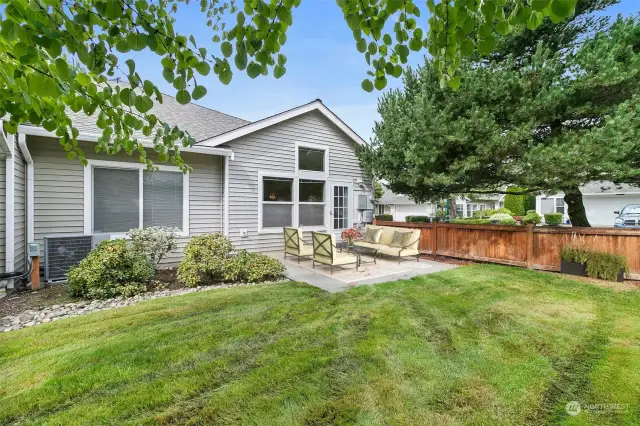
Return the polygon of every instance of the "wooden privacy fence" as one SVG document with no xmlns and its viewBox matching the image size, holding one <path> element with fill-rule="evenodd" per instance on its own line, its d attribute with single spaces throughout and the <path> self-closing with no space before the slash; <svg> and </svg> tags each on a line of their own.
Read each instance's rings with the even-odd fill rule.
<svg viewBox="0 0 640 426">
<path fill-rule="evenodd" d="M 416 223 L 376 221 L 376 225 L 421 229 L 420 249 L 423 253 L 432 254 L 546 270 L 560 271 L 560 252 L 565 245 L 571 242 L 572 238 L 579 237 L 587 249 L 621 254 L 627 258 L 631 278 L 640 279 L 640 229 L 557 227 L 534 226 L 446 224 L 442 223 Z"/>
</svg>

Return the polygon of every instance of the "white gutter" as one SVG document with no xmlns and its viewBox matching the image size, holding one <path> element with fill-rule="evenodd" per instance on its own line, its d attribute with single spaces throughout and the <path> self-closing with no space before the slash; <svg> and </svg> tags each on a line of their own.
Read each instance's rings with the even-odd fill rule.
<svg viewBox="0 0 640 426">
<path fill-rule="evenodd" d="M 18 146 L 26 162 L 27 180 L 26 196 L 27 212 L 27 243 L 34 242 L 34 186 L 34 163 L 26 142 L 26 134 L 18 134 Z"/>
<path fill-rule="evenodd" d="M 224 156 L 228 156 L 233 158 L 233 152 L 231 149 L 221 148 L 214 148 L 198 146 L 194 146 L 190 147 L 180 147 L 180 151 L 185 152 L 190 152 L 202 154 Z M 49 137 L 57 139 L 59 138 L 56 134 L 39 127 L 34 126 L 20 125 L 18 128 L 18 133 L 20 134 L 36 136 Z M 100 139 L 102 135 L 89 133 L 80 133 L 77 139 L 83 141 L 92 142 L 96 142 Z M 136 138 L 146 148 L 154 148 L 154 144 L 153 139 L 145 138 Z"/>
</svg>

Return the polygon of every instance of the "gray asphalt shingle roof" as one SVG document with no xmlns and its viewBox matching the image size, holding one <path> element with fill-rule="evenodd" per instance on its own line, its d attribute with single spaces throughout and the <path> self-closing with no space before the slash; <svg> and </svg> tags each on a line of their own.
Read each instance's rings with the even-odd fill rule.
<svg viewBox="0 0 640 426">
<path fill-rule="evenodd" d="M 619 194 L 636 193 L 640 193 L 640 188 L 633 186 L 625 184 L 614 184 L 613 182 L 605 181 L 593 181 L 581 187 L 580 189 L 583 194 Z"/>
<path fill-rule="evenodd" d="M 161 120 L 165 121 L 171 126 L 177 126 L 181 129 L 189 132 L 192 137 L 197 141 L 210 138 L 248 124 L 249 121 L 192 103 L 185 105 L 180 105 L 173 96 L 162 94 L 163 100 L 162 105 L 154 100 L 154 105 L 150 112 L 154 114 Z M 93 134 L 101 134 L 102 130 L 96 125 L 98 111 L 91 116 L 87 116 L 80 110 L 77 114 L 70 110 L 69 114 L 74 126 L 82 133 Z M 145 137 L 140 131 L 134 134 L 141 139 Z M 120 83 L 121 87 L 127 84 Z"/>
</svg>

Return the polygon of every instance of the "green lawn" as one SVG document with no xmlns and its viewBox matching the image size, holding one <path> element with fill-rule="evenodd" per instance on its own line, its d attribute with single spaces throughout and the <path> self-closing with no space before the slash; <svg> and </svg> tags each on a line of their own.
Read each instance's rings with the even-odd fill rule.
<svg viewBox="0 0 640 426">
<path fill-rule="evenodd" d="M 215 291 L 155 300 L 127 308 L 103 312 L 0 335 L 0 424 L 127 424 L 156 423 L 302 425 L 341 424 L 386 425 L 454 424 L 640 424 L 640 292 L 616 292 L 549 274 L 499 266 L 475 265 L 410 280 L 357 288 L 341 294 L 329 294 L 304 284 L 267 285 Z M 567 401 L 630 404 L 628 409 L 606 412 L 584 411 L 572 418 L 563 409 Z"/>
</svg>

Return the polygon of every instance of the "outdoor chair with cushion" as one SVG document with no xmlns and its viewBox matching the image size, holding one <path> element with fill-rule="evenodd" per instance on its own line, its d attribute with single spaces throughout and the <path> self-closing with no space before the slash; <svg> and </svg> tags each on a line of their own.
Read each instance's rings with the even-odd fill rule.
<svg viewBox="0 0 640 426">
<path fill-rule="evenodd" d="M 315 262 L 331 266 L 331 274 L 333 274 L 333 266 L 342 266 L 352 264 L 356 264 L 356 270 L 357 272 L 359 262 L 358 255 L 341 252 L 336 248 L 335 236 L 330 234 L 318 232 L 312 232 L 313 250 L 313 268 L 315 269 Z"/>
<path fill-rule="evenodd" d="M 299 264 L 301 256 L 309 259 L 313 257 L 313 247 L 307 243 L 306 245 L 302 237 L 301 229 L 285 227 L 284 230 L 284 237 L 285 249 L 284 256 L 286 260 L 287 254 L 297 256 Z"/>
</svg>

